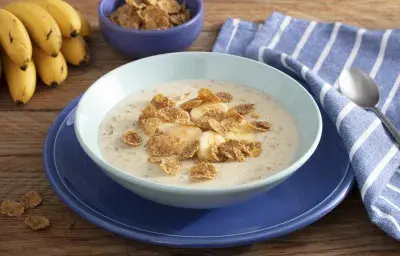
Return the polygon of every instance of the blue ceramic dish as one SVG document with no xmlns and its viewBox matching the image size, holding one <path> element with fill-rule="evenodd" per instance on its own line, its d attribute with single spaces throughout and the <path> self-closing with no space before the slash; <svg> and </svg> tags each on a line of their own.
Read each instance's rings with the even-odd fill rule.
<svg viewBox="0 0 400 256">
<path fill-rule="evenodd" d="M 101 0 L 98 10 L 99 23 L 101 32 L 106 42 L 119 52 L 130 57 L 137 58 L 141 58 L 159 54 L 174 52 L 183 51 L 190 47 L 198 37 L 202 28 L 204 15 L 203 0 L 186 0 L 187 9 L 191 9 L 192 19 L 181 25 L 165 30 L 138 30 L 125 28 L 113 23 L 109 19 L 109 15 L 121 5 L 124 3 L 124 0 Z"/>
</svg>

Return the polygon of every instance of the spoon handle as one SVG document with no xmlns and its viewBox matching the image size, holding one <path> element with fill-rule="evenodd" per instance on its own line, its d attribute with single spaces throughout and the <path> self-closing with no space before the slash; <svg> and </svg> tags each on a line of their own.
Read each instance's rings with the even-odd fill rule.
<svg viewBox="0 0 400 256">
<path fill-rule="evenodd" d="M 392 123 L 378 108 L 374 107 L 372 109 L 377 115 L 381 120 L 390 132 L 400 146 L 400 133 Z"/>
</svg>

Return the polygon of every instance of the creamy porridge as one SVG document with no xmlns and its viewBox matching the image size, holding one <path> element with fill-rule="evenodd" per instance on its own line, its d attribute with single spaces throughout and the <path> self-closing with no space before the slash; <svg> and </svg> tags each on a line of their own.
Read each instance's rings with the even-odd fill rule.
<svg viewBox="0 0 400 256">
<path fill-rule="evenodd" d="M 177 186 L 185 186 L 209 188 L 216 188 L 233 186 L 261 179 L 271 175 L 291 164 L 298 148 L 299 136 L 296 121 L 289 112 L 269 95 L 261 91 L 240 85 L 217 81 L 205 80 L 188 80 L 159 85 L 154 88 L 136 93 L 127 97 L 110 110 L 101 124 L 98 137 L 100 149 L 105 160 L 112 165 L 126 172 L 145 179 L 160 183 Z M 191 125 L 167 123 L 163 123 L 157 130 L 177 137 L 181 141 L 187 142 L 185 146 L 195 139 L 198 143 L 198 149 L 195 154 L 199 159 L 208 160 L 210 153 L 204 150 L 208 142 L 221 143 L 230 139 L 238 141 L 257 141 L 261 147 L 261 153 L 255 157 L 245 157 L 244 161 L 235 161 L 229 160 L 222 162 L 210 161 L 217 171 L 215 176 L 209 179 L 192 180 L 191 169 L 196 163 L 198 158 L 181 160 L 179 171 L 173 174 L 165 172 L 156 161 L 149 160 L 149 138 L 138 125 L 138 120 L 144 109 L 148 106 L 154 95 L 161 94 L 176 102 L 176 108 L 180 108 L 181 104 L 195 98 L 200 88 L 207 88 L 220 97 L 226 103 L 213 103 L 203 102 L 192 109 L 188 111 L 192 120 L 200 123 L 201 115 L 210 110 L 218 108 L 228 114 L 228 109 L 233 108 L 242 114 L 244 119 L 241 124 L 255 121 L 261 124 L 261 131 L 263 131 L 266 121 L 272 126 L 262 132 L 238 126 L 221 135 L 206 129 Z M 139 143 L 129 145 L 122 139 L 128 131 L 135 131 L 139 137 Z M 182 143 L 180 151 L 187 150 Z M 234 108 L 239 105 L 245 108 Z M 221 94 L 217 92 L 225 92 L 229 94 Z M 246 110 L 246 106 L 252 108 Z M 228 99 L 230 94 L 232 99 Z"/>
</svg>

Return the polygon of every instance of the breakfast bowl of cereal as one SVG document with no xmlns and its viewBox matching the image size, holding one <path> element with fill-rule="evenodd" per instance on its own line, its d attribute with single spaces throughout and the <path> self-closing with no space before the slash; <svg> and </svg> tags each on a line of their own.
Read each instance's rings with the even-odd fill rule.
<svg viewBox="0 0 400 256">
<path fill-rule="evenodd" d="M 287 75 L 265 64 L 232 55 L 202 52 L 184 52 L 165 54 L 146 58 L 123 65 L 100 78 L 82 96 L 75 113 L 75 132 L 81 146 L 90 158 L 111 178 L 124 187 L 142 197 L 166 205 L 188 208 L 214 208 L 239 203 L 272 189 L 296 172 L 313 154 L 320 140 L 322 129 L 321 114 L 315 101 L 303 86 Z"/>
<path fill-rule="evenodd" d="M 99 5 L 98 10 L 99 23 L 101 32 L 106 42 L 117 51 L 127 56 L 135 58 L 141 58 L 159 54 L 182 51 L 190 47 L 198 37 L 202 28 L 204 11 L 203 10 L 203 0 L 102 0 Z"/>
</svg>

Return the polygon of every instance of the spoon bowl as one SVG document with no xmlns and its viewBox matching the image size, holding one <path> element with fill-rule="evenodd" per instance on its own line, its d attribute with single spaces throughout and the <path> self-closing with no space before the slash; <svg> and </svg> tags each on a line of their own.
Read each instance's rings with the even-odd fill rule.
<svg viewBox="0 0 400 256">
<path fill-rule="evenodd" d="M 360 69 L 356 68 L 351 68 L 343 71 L 339 78 L 339 87 L 342 94 L 346 96 L 355 103 L 361 107 L 366 108 L 370 108 L 374 107 L 379 104 L 380 97 L 380 93 L 378 87 L 374 81 L 370 76 Z"/>
</svg>

